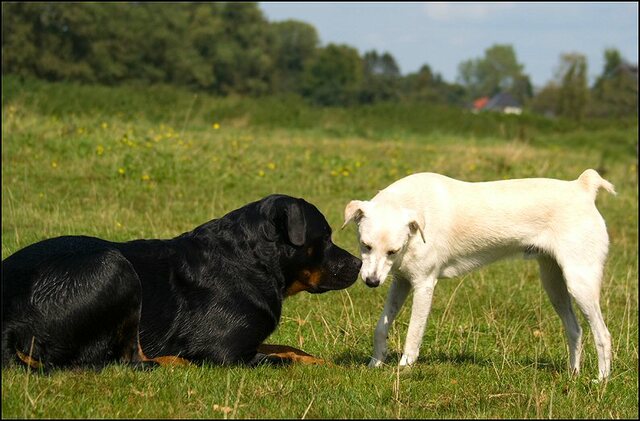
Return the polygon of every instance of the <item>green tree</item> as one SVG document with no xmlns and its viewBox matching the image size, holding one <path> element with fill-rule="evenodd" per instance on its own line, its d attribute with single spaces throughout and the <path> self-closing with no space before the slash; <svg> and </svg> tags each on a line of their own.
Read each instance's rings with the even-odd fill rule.
<svg viewBox="0 0 640 421">
<path fill-rule="evenodd" d="M 172 82 L 167 53 L 180 38 L 179 34 L 184 30 L 183 18 L 184 4 L 168 4 L 166 8 L 160 8 L 148 3 L 131 4 L 121 3 L 112 3 L 106 4 L 93 3 L 73 5 L 79 8 L 86 8 L 91 5 L 94 9 L 93 20 L 86 22 L 89 28 L 81 36 L 89 41 L 91 53 L 86 59 L 93 69 L 99 82 L 113 84 L 125 81 L 136 81 L 144 83 L 159 83 Z"/>
<path fill-rule="evenodd" d="M 467 94 L 463 86 L 456 84 L 448 84 L 439 73 L 434 73 L 429 65 L 424 64 L 418 72 L 409 74 L 403 78 L 401 85 L 401 90 L 403 97 L 412 100 L 437 104 L 446 104 L 458 106 L 462 105 Z"/>
<path fill-rule="evenodd" d="M 220 11 L 222 19 L 224 37 L 215 44 L 215 55 L 214 66 L 218 89 L 223 94 L 233 93 L 259 95 L 268 93 L 272 90 L 273 62 L 271 55 L 271 33 L 267 22 L 257 3 L 239 3 L 231 2 L 221 4 Z"/>
<path fill-rule="evenodd" d="M 560 88 L 557 82 L 552 81 L 547 84 L 533 97 L 529 103 L 529 108 L 534 112 L 551 117 L 559 115 L 559 111 L 558 107 L 560 102 L 559 100 L 560 96 Z"/>
<path fill-rule="evenodd" d="M 38 4 L 3 3 L 3 64 L 7 65 L 9 71 L 50 79 L 71 79 L 85 81 L 93 81 L 95 76 L 85 57 L 90 53 L 90 40 L 85 37 L 94 9 L 82 7 L 76 9 L 53 3 Z M 30 68 L 22 70 L 17 68 L 21 65 L 26 65 Z"/>
<path fill-rule="evenodd" d="M 605 65 L 602 73 L 597 79 L 592 90 L 593 98 L 590 109 L 590 114 L 602 116 L 621 116 L 637 114 L 638 108 L 638 91 L 637 66 L 632 66 L 625 61 L 617 49 L 607 49 L 604 54 L 605 58 Z"/>
<path fill-rule="evenodd" d="M 302 80 L 305 67 L 314 56 L 318 48 L 319 38 L 316 30 L 313 26 L 306 23 L 293 20 L 273 23 L 271 29 L 273 36 L 273 51 L 275 66 L 275 72 L 274 89 L 278 92 L 301 92 L 302 88 Z"/>
<path fill-rule="evenodd" d="M 577 53 L 568 53 L 562 55 L 560 64 L 557 71 L 556 77 L 559 82 L 559 93 L 557 110 L 559 114 L 576 120 L 582 120 L 586 113 L 589 97 L 589 92 L 587 78 L 587 61 L 584 55 Z"/>
<path fill-rule="evenodd" d="M 2 2 L 2 65 L 3 73 L 9 73 L 24 76 L 33 76 L 36 65 L 38 50 L 35 28 L 38 24 L 37 15 L 32 11 L 38 7 L 31 3 L 8 3 Z"/>
<path fill-rule="evenodd" d="M 531 84 L 527 75 L 523 73 L 524 66 L 518 63 L 512 45 L 495 45 L 485 50 L 485 57 L 464 61 L 458 65 L 458 80 L 467 90 L 471 99 L 483 96 L 492 96 L 502 91 L 509 92 L 523 103 L 532 95 Z"/>
<path fill-rule="evenodd" d="M 409 74 L 403 79 L 403 84 L 402 91 L 406 97 L 411 99 L 432 102 L 440 102 L 438 96 L 438 91 L 436 87 L 441 76 L 437 74 L 434 75 L 430 66 L 425 64 L 420 68 L 418 72 Z"/>
<path fill-rule="evenodd" d="M 398 96 L 400 73 L 399 67 L 391 54 L 387 52 L 379 55 L 377 51 L 373 50 L 365 53 L 362 60 L 363 64 L 363 78 L 361 90 L 359 95 L 361 103 L 372 103 L 378 101 L 396 99 Z"/>
<path fill-rule="evenodd" d="M 362 61 L 356 49 L 345 45 L 328 44 L 325 48 L 321 48 L 305 69 L 305 77 L 303 90 L 304 96 L 309 98 L 314 102 L 320 105 L 347 105 L 356 102 L 363 77 Z"/>
<path fill-rule="evenodd" d="M 187 6 L 185 21 L 187 27 L 181 31 L 184 35 L 181 42 L 172 43 L 166 53 L 168 66 L 171 80 L 178 84 L 198 87 L 212 92 L 219 93 L 219 83 L 217 83 L 215 62 L 218 43 L 223 42 L 225 30 L 221 13 L 221 8 L 220 4 L 204 3 L 192 3 Z"/>
<path fill-rule="evenodd" d="M 602 78 L 613 77 L 618 69 L 622 65 L 624 61 L 620 53 L 617 49 L 606 49 L 604 53 L 605 59 L 605 66 L 603 70 Z"/>
<path fill-rule="evenodd" d="M 3 3 L 3 72 L 34 76 L 50 80 L 71 80 L 112 84 L 135 80 L 150 83 L 174 83 L 201 88 L 217 93 L 263 94 L 271 91 L 273 78 L 272 47 L 270 27 L 256 3 L 169 3 L 165 4 L 135 2 L 127 3 Z"/>
</svg>

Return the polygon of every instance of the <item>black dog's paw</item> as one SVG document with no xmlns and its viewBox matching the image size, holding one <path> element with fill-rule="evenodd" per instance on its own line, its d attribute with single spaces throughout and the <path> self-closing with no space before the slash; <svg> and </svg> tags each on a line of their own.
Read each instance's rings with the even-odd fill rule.
<svg viewBox="0 0 640 421">
<path fill-rule="evenodd" d="M 287 359 L 276 355 L 269 355 L 262 353 L 258 352 L 246 365 L 253 367 L 261 365 L 276 366 L 284 366 L 289 365 L 293 362 L 291 359 Z"/>
</svg>

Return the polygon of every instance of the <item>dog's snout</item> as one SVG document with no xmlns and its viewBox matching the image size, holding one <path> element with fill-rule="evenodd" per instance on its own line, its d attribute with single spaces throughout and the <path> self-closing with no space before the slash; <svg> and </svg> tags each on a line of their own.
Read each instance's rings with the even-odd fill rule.
<svg viewBox="0 0 640 421">
<path fill-rule="evenodd" d="M 380 285 L 380 280 L 376 278 L 372 277 L 367 277 L 365 280 L 366 285 L 369 287 L 374 288 Z"/>
</svg>

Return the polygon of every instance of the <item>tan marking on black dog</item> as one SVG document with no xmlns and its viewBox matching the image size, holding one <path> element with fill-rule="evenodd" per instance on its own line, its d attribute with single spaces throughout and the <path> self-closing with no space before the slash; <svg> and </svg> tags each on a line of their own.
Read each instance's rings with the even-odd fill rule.
<svg viewBox="0 0 640 421">
<path fill-rule="evenodd" d="M 137 354 L 140 361 L 152 361 L 157 363 L 162 366 L 187 366 L 192 364 L 191 362 L 185 359 L 178 356 L 162 356 L 154 358 L 148 358 L 144 353 L 138 340 L 138 350 Z"/>
<path fill-rule="evenodd" d="M 304 364 L 326 364 L 324 360 L 317 358 L 303 351 L 293 347 L 284 345 L 261 344 L 257 350 L 258 352 L 266 355 Z"/>
<path fill-rule="evenodd" d="M 314 288 L 321 284 L 323 279 L 324 273 L 322 270 L 314 269 L 309 270 L 302 270 L 298 276 L 288 288 L 285 292 L 285 296 L 288 297 L 298 293 L 302 291 L 306 291 L 312 288 Z"/>
<path fill-rule="evenodd" d="M 138 336 L 138 340 L 137 349 L 138 350 L 137 357 L 138 357 L 140 361 L 146 361 L 150 360 L 144 353 L 140 344 L 139 338 Z"/>
<path fill-rule="evenodd" d="M 183 358 L 176 356 L 160 356 L 162 357 L 157 357 L 150 360 L 164 366 L 188 366 L 192 364 L 191 362 Z"/>
<path fill-rule="evenodd" d="M 18 350 L 16 350 L 16 353 L 18 357 L 21 361 L 29 366 L 34 369 L 39 369 L 43 367 L 43 365 L 39 360 L 35 359 L 30 356 L 25 354 Z"/>
</svg>

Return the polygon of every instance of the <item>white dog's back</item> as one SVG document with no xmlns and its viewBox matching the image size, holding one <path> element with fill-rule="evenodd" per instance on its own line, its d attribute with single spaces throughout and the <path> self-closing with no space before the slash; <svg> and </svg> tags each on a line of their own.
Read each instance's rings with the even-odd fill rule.
<svg viewBox="0 0 640 421">
<path fill-rule="evenodd" d="M 556 197 L 562 197 L 567 189 L 579 190 L 585 192 L 593 201 L 599 188 L 603 188 L 611 193 L 616 194 L 613 185 L 604 179 L 593 169 L 587 169 L 575 180 L 569 181 L 546 178 L 531 178 L 476 182 L 468 182 L 455 179 L 436 173 L 425 172 L 412 174 L 394 182 L 376 195 L 371 201 L 385 201 L 398 203 L 398 200 L 412 208 L 421 207 L 420 202 L 437 198 L 442 198 L 442 195 L 450 196 L 449 192 L 453 192 L 463 202 L 468 202 L 468 199 L 476 199 L 487 203 L 502 200 L 509 200 L 510 204 L 515 203 L 514 197 L 523 198 L 530 197 L 532 192 L 543 191 L 546 198 L 551 193 L 555 193 Z M 472 195 L 468 198 L 464 196 Z"/>
<path fill-rule="evenodd" d="M 588 169 L 576 180 L 568 181 L 545 178 L 516 179 L 481 182 L 465 182 L 434 173 L 419 173 L 410 175 L 393 183 L 376 195 L 371 201 L 390 204 L 421 212 L 424 216 L 427 228 L 426 237 L 432 237 L 434 247 L 463 252 L 457 246 L 471 247 L 476 239 L 482 238 L 487 246 L 507 238 L 526 247 L 534 247 L 548 251 L 558 239 L 571 237 L 574 224 L 586 224 L 592 226 L 607 243 L 604 220 L 596 209 L 594 201 L 598 189 L 602 187 L 614 194 L 613 186 L 594 170 Z M 429 223 L 429 220 L 438 221 L 438 225 Z M 607 250 L 592 250 L 598 254 Z"/>
</svg>

